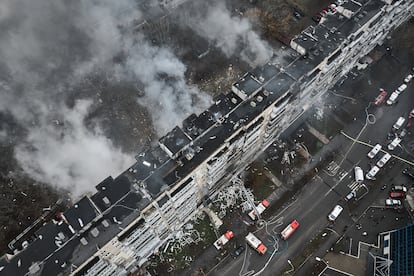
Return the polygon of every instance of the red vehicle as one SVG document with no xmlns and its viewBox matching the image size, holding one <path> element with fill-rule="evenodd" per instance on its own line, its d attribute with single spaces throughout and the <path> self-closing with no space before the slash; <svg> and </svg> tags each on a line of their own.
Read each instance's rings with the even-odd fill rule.
<svg viewBox="0 0 414 276">
<path fill-rule="evenodd" d="M 234 237 L 234 233 L 233 232 L 229 230 L 220 237 L 213 243 L 217 250 L 220 250 L 230 239 Z"/>
<path fill-rule="evenodd" d="M 269 205 L 269 202 L 267 200 L 263 200 L 257 207 L 256 205 L 256 210 L 258 211 L 259 215 L 263 213 Z M 249 212 L 248 215 L 252 220 L 256 220 L 257 219 L 257 215 L 255 211 L 253 210 Z"/>
<path fill-rule="evenodd" d="M 405 194 L 405 193 L 397 191 L 394 191 L 390 192 L 390 197 L 393 198 L 404 198 Z"/>
<path fill-rule="evenodd" d="M 257 238 L 254 234 L 250 233 L 245 237 L 246 242 L 253 248 L 262 255 L 266 254 L 267 248 L 262 242 L 262 241 Z"/>
<path fill-rule="evenodd" d="M 387 95 L 387 93 L 384 89 L 380 89 L 380 91 L 381 91 L 379 95 L 375 98 L 374 105 L 379 105 L 383 103 L 384 102 Z"/>
<path fill-rule="evenodd" d="M 296 230 L 299 226 L 299 225 L 298 221 L 294 220 L 281 232 L 281 236 L 283 240 L 285 240 L 289 238 Z"/>
</svg>

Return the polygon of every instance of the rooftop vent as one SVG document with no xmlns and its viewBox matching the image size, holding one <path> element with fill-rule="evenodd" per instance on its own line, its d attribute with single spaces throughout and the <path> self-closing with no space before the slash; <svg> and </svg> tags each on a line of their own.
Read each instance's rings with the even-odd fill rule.
<svg viewBox="0 0 414 276">
<path fill-rule="evenodd" d="M 57 236 L 58 238 L 62 240 L 65 239 L 65 236 L 63 232 L 59 232 Z"/>
<path fill-rule="evenodd" d="M 109 222 L 107 220 L 103 220 L 102 223 L 102 224 L 105 228 L 109 227 Z"/>
<path fill-rule="evenodd" d="M 82 237 L 80 240 L 81 244 L 85 246 L 89 243 L 88 242 L 85 237 Z"/>
<path fill-rule="evenodd" d="M 103 201 L 106 206 L 109 206 L 111 203 L 109 199 L 108 200 L 108 196 L 107 198 L 106 196 L 102 198 Z"/>
<path fill-rule="evenodd" d="M 96 238 L 99 234 L 99 231 L 95 226 L 90 232 L 92 236 Z"/>
<path fill-rule="evenodd" d="M 250 104 L 252 107 L 256 107 L 256 102 L 252 101 L 251 100 Z"/>
</svg>

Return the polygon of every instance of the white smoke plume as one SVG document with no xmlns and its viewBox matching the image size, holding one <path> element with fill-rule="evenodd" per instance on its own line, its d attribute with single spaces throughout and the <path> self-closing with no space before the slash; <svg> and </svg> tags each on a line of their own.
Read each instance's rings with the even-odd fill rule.
<svg viewBox="0 0 414 276">
<path fill-rule="evenodd" d="M 211 1 L 202 4 L 204 7 L 197 6 L 191 10 L 191 16 L 187 14 L 184 20 L 188 26 L 194 30 L 199 35 L 210 41 L 224 53 L 227 57 L 234 56 L 240 56 L 246 62 L 253 66 L 266 63 L 272 57 L 272 49 L 268 43 L 260 38 L 260 37 L 253 29 L 252 25 L 248 19 L 234 15 L 233 16 L 223 2 Z"/>
<path fill-rule="evenodd" d="M 112 145 L 112 142 L 103 135 L 97 127 L 92 132 L 84 127 L 84 119 L 88 114 L 88 110 L 93 102 L 86 100 L 78 100 L 72 109 L 63 107 L 64 121 L 55 120 L 51 122 L 47 121 L 41 122 L 38 127 L 31 129 L 29 133 L 25 144 L 19 145 L 16 149 L 16 156 L 19 161 L 26 172 L 36 179 L 45 183 L 49 183 L 65 189 L 71 191 L 72 196 L 76 198 L 89 191 L 99 180 L 108 175 L 117 175 L 133 162 L 133 158 L 126 155 Z M 41 120 L 46 120 L 48 116 L 44 116 Z"/>
<path fill-rule="evenodd" d="M 128 0 L 114 1 L 110 0 L 68 1 L 63 0 L 45 1 L 5 0 L 0 5 L 0 104 L 0 112 L 12 114 L 17 121 L 27 130 L 27 137 L 16 148 L 16 158 L 23 169 L 35 179 L 58 187 L 69 188 L 75 198 L 86 192 L 93 191 L 96 184 L 110 174 L 116 175 L 133 162 L 133 153 L 124 153 L 107 138 L 97 125 L 92 129 L 85 126 L 85 121 L 94 105 L 91 99 L 73 98 L 80 86 L 89 75 L 100 76 L 115 83 L 124 82 L 134 83 L 138 81 L 144 85 L 145 95 L 137 100 L 151 112 L 156 129 L 162 134 L 180 122 L 190 113 L 200 111 L 208 105 L 210 99 L 203 95 L 195 88 L 188 85 L 183 77 L 187 68 L 167 49 L 153 46 L 141 35 L 133 32 L 134 24 L 143 19 L 139 7 L 140 1 Z M 85 98 L 93 98 L 92 94 Z"/>
<path fill-rule="evenodd" d="M 120 79 L 125 78 L 138 78 L 144 86 L 146 92 L 144 98 L 140 99 L 144 104 L 152 110 L 158 110 L 161 112 L 152 112 L 153 120 L 158 133 L 163 134 L 172 129 L 172 126 L 180 124 L 182 120 L 193 112 L 198 113 L 205 109 L 210 103 L 210 98 L 199 91 L 196 87 L 188 85 L 185 80 L 185 74 L 186 68 L 183 63 L 177 59 L 172 52 L 165 48 L 155 47 L 140 39 L 140 43 L 129 49 L 127 61 L 122 66 L 116 67 L 117 71 L 115 75 Z"/>
</svg>

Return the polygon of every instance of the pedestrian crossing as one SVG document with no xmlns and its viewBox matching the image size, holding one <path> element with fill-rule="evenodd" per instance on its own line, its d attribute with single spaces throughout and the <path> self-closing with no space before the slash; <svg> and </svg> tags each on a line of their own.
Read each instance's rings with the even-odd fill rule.
<svg viewBox="0 0 414 276">
<path fill-rule="evenodd" d="M 351 190 L 356 190 L 360 185 L 360 183 L 356 181 L 355 181 L 351 182 L 351 183 L 347 185 Z"/>
<path fill-rule="evenodd" d="M 336 175 L 338 171 L 340 168 L 340 166 L 334 161 L 332 161 L 328 164 L 327 169 L 328 170 L 330 174 L 335 175 Z"/>
</svg>

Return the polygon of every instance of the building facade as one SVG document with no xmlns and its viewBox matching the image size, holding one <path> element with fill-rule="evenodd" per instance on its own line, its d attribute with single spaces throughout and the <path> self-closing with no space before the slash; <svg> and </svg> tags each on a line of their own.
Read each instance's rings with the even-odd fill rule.
<svg viewBox="0 0 414 276">
<path fill-rule="evenodd" d="M 247 73 L 235 83 L 229 93 L 217 97 L 214 104 L 199 115 L 193 114 L 184 120 L 181 127 L 177 127 L 159 140 L 158 146 L 136 156 L 136 163 L 116 178 L 109 177 L 96 186 L 97 192 L 91 196 L 86 196 L 59 217 L 47 223 L 29 237 L 17 239 L 9 245 L 14 254 L 5 256 L 0 260 L 0 275 L 124 275 L 143 265 L 153 253 L 177 232 L 203 204 L 204 200 L 218 191 L 240 172 L 266 148 L 340 79 L 344 77 L 360 60 L 379 44 L 396 28 L 411 17 L 414 11 L 414 3 L 406 0 L 394 1 L 369 0 L 360 3 L 356 1 L 343 1 L 336 11 L 326 15 L 318 25 L 309 27 L 291 41 L 292 53 L 286 56 L 281 64 L 268 63 Z"/>
</svg>

